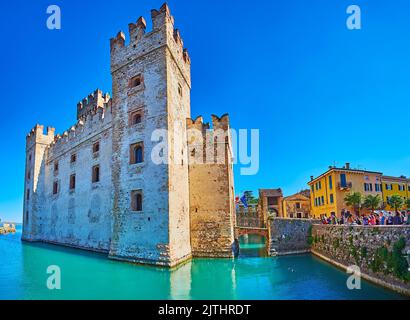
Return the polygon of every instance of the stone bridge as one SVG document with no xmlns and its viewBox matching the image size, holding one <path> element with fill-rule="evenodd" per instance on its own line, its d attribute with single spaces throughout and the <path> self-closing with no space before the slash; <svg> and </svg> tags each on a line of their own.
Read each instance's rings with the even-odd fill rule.
<svg viewBox="0 0 410 320">
<path fill-rule="evenodd" d="M 267 222 L 263 215 L 258 210 L 256 205 L 250 205 L 247 209 L 241 206 L 237 209 L 236 214 L 235 239 L 240 239 L 238 238 L 242 236 L 247 235 L 257 235 L 265 237 L 266 245 L 268 246 L 270 242 L 269 239 L 269 231 L 267 226 Z"/>
<path fill-rule="evenodd" d="M 269 255 L 281 255 L 308 252 L 310 251 L 310 247 L 308 243 L 309 231 L 313 223 L 319 223 L 315 220 L 305 219 L 275 218 L 264 218 L 264 214 L 259 214 L 255 207 L 251 207 L 247 208 L 239 207 L 236 215 L 235 238 L 239 239 L 240 236 L 253 234 L 263 236 L 266 238 L 266 249 Z"/>
<path fill-rule="evenodd" d="M 268 228 L 259 228 L 247 227 L 243 227 L 237 226 L 235 229 L 235 237 L 238 238 L 244 235 L 250 235 L 250 234 L 254 235 L 258 235 L 268 238 L 269 236 Z"/>
</svg>

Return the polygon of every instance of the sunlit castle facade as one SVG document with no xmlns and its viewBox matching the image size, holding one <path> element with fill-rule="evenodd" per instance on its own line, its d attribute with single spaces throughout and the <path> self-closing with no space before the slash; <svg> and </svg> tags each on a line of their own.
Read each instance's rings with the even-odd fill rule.
<svg viewBox="0 0 410 320">
<path fill-rule="evenodd" d="M 127 45 L 124 33 L 120 32 L 110 42 L 112 86 L 112 97 L 99 89 L 77 104 L 77 123 L 62 134 L 56 134 L 54 129 L 36 125 L 27 136 L 23 240 L 44 242 L 103 252 L 113 259 L 167 266 L 174 266 L 193 257 L 232 257 L 235 217 L 231 141 L 228 116 L 212 116 L 212 127 L 199 117 L 192 121 L 190 111 L 191 61 L 166 3 L 160 9 L 151 11 L 152 30 L 147 33 L 144 17 L 129 25 L 129 39 Z M 208 140 L 209 132 L 224 131 L 225 137 L 221 140 Z M 159 163 L 151 158 L 156 152 L 166 160 Z M 163 135 L 156 140 L 152 138 L 159 132 Z M 205 151 L 214 150 L 211 157 Z M 195 130 L 196 135 L 190 135 L 190 130 Z M 215 161 L 223 155 L 223 161 Z"/>
</svg>

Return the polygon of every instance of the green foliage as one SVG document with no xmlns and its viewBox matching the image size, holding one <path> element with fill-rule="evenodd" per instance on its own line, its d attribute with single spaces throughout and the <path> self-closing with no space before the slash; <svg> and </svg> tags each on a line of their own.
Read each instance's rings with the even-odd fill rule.
<svg viewBox="0 0 410 320">
<path fill-rule="evenodd" d="M 356 263 L 356 265 L 357 265 L 361 264 L 359 263 L 360 261 L 358 251 L 356 247 L 355 246 L 351 246 L 350 248 L 350 252 L 354 259 Z"/>
<path fill-rule="evenodd" d="M 356 212 L 360 214 L 360 212 L 363 202 L 363 197 L 361 193 L 359 192 L 354 192 L 346 195 L 344 199 L 346 205 L 352 207 Z"/>
<path fill-rule="evenodd" d="M 363 258 L 367 258 L 367 248 L 365 247 L 361 247 L 361 257 Z"/>
<path fill-rule="evenodd" d="M 410 210 L 410 198 L 407 199 L 405 204 L 407 209 Z"/>
<path fill-rule="evenodd" d="M 244 194 L 246 198 L 248 204 L 258 204 L 259 200 L 258 198 L 254 197 L 253 192 L 254 191 L 245 191 Z"/>
<path fill-rule="evenodd" d="M 402 237 L 400 240 L 393 244 L 393 249 L 391 254 L 391 258 L 390 264 L 393 270 L 394 275 L 406 281 L 410 281 L 410 273 L 408 270 L 408 264 L 406 258 L 404 257 L 402 252 L 405 247 L 406 243 L 405 239 Z"/>
<path fill-rule="evenodd" d="M 384 247 L 377 248 L 374 256 L 374 260 L 371 262 L 370 267 L 372 271 L 376 273 L 381 271 L 383 269 L 384 265 L 388 258 L 389 253 L 386 247 L 382 246 Z"/>
<path fill-rule="evenodd" d="M 366 208 L 372 211 L 373 212 L 380 207 L 382 200 L 380 196 L 378 195 L 373 195 L 369 194 L 364 198 L 363 205 Z"/>
<path fill-rule="evenodd" d="M 397 195 L 394 195 L 388 198 L 388 204 L 396 210 L 396 211 L 403 207 L 404 201 L 404 200 L 401 196 Z"/>
<path fill-rule="evenodd" d="M 312 230 L 312 226 L 309 226 L 307 233 L 307 242 L 310 247 L 313 243 Z"/>
<path fill-rule="evenodd" d="M 333 241 L 333 246 L 336 250 L 337 249 L 340 247 L 340 240 L 337 238 L 336 237 Z"/>
<path fill-rule="evenodd" d="M 376 250 L 374 259 L 370 265 L 373 272 L 379 272 L 383 270 L 385 266 L 388 268 L 383 271 L 386 273 L 391 272 L 396 277 L 405 281 L 410 281 L 410 273 L 408 270 L 408 264 L 406 259 L 402 252 L 405 247 L 406 243 L 405 238 L 400 238 L 400 240 L 394 243 L 391 253 L 385 246 L 379 248 Z"/>
</svg>

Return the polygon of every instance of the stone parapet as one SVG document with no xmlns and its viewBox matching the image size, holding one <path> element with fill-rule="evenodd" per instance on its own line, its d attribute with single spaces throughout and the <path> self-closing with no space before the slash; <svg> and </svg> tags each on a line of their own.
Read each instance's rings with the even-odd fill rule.
<svg viewBox="0 0 410 320">
<path fill-rule="evenodd" d="M 307 219 L 274 218 L 270 218 L 268 221 L 269 236 L 268 253 L 271 255 L 284 255 L 304 253 L 310 252 L 310 246 L 309 237 L 311 228 L 313 224 L 318 222 L 317 220 Z"/>
<path fill-rule="evenodd" d="M 362 276 L 368 280 L 403 294 L 410 295 L 410 273 L 408 263 L 408 255 L 407 253 L 410 249 L 410 226 L 352 226 L 340 225 L 336 226 L 328 225 L 313 225 L 310 239 L 312 244 L 312 253 L 344 269 L 354 265 L 360 268 Z"/>
</svg>

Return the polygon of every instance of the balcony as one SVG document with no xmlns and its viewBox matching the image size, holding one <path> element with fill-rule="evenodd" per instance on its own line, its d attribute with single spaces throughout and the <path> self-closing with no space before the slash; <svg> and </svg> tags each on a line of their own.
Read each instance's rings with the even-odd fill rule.
<svg viewBox="0 0 410 320">
<path fill-rule="evenodd" d="M 347 182 L 343 183 L 339 182 L 338 185 L 338 189 L 344 191 L 349 191 L 352 187 L 352 182 Z"/>
</svg>

